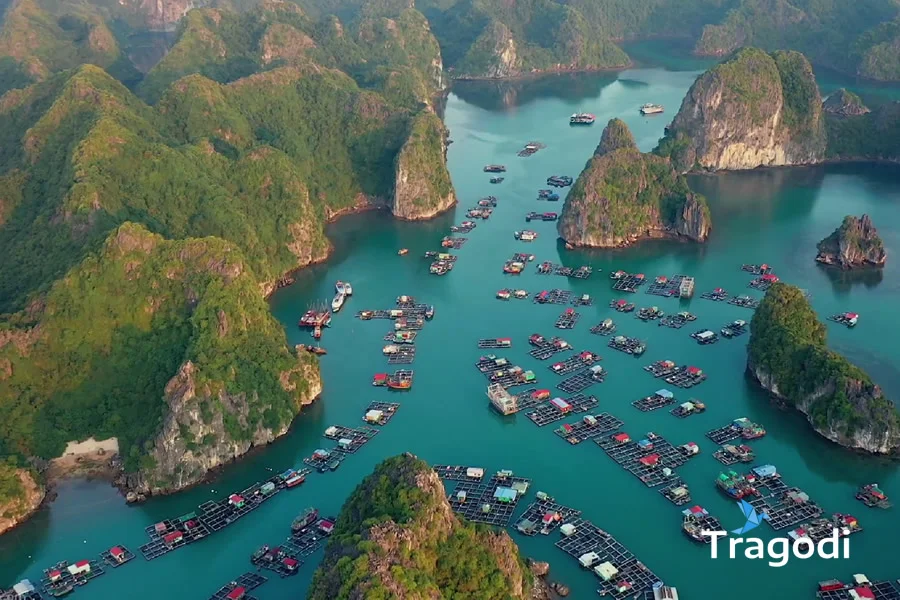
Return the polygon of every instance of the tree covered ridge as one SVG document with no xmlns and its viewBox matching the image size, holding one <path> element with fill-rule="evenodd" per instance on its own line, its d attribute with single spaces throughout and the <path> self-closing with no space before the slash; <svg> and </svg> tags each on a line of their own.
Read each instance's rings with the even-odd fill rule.
<svg viewBox="0 0 900 600">
<path fill-rule="evenodd" d="M 887 399 L 864 371 L 839 354 L 828 349 L 826 329 L 813 310 L 801 289 L 782 283 L 776 283 L 769 289 L 751 321 L 751 336 L 748 347 L 748 370 L 767 388 L 788 404 L 804 412 L 814 427 L 825 436 L 850 446 L 860 445 L 853 439 L 869 435 L 890 452 L 900 446 L 900 415 L 892 402 Z"/>
<path fill-rule="evenodd" d="M 194 394 L 188 401 L 200 403 L 205 422 L 223 413 L 229 440 L 248 440 L 259 426 L 276 431 L 289 425 L 308 389 L 307 377 L 316 370 L 314 358 L 288 349 L 283 329 L 269 312 L 253 273 L 237 246 L 216 238 L 166 240 L 137 224 L 125 223 L 112 232 L 98 253 L 92 253 L 53 286 L 40 305 L 17 315 L 4 326 L 0 358 L 9 365 L 8 376 L 0 379 L 0 423 L 0 451 L 51 458 L 60 455 L 67 441 L 92 436 L 117 437 L 128 470 L 154 468 L 146 460 L 168 408 L 164 388 L 182 364 L 192 363 Z M 223 397 L 244 397 L 246 413 L 240 416 L 223 405 Z M 195 449 L 225 440 L 188 440 Z M 303 364 L 314 370 L 303 373 Z"/>
<path fill-rule="evenodd" d="M 386 459 L 356 487 L 342 509 L 322 563 L 315 575 L 308 597 L 312 600 L 334 600 L 364 597 L 374 599 L 405 598 L 476 598 L 488 600 L 530 599 L 531 577 L 515 545 L 506 533 L 466 522 L 454 515 L 446 499 L 444 487 L 435 473 L 422 461 L 408 454 Z"/>
</svg>

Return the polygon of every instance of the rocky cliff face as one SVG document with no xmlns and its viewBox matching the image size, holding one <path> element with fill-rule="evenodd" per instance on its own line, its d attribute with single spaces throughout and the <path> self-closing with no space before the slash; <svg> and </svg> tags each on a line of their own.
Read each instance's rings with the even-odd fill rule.
<svg viewBox="0 0 900 600">
<path fill-rule="evenodd" d="M 455 194 L 446 165 L 447 131 L 439 117 L 430 111 L 426 110 L 417 115 L 411 124 L 409 136 L 400 151 L 395 162 L 395 181 L 392 211 L 395 216 L 402 219 L 415 220 L 431 218 L 453 206 L 456 202 Z"/>
<path fill-rule="evenodd" d="M 266 445 L 287 432 L 290 424 L 286 423 L 274 429 L 266 426 L 261 420 L 251 422 L 246 394 L 234 395 L 197 382 L 203 379 L 192 361 L 186 361 L 166 386 L 165 395 L 168 411 L 162 428 L 155 440 L 150 455 L 156 465 L 128 478 L 126 484 L 129 493 L 145 495 L 170 493 L 190 486 L 203 480 L 209 472 L 238 458 L 254 447 Z M 281 374 L 282 387 L 292 394 L 297 412 L 304 406 L 313 402 L 321 394 L 322 386 L 317 364 L 298 360 L 296 368 Z M 223 313 L 219 320 L 220 327 L 227 328 L 227 319 Z M 232 423 L 246 432 L 235 436 Z M 297 375 L 304 383 L 303 387 L 298 387 L 294 380 Z"/>
<path fill-rule="evenodd" d="M 310 600 L 328 600 L 385 597 L 415 600 L 453 597 L 527 599 L 549 599 L 549 592 L 545 584 L 531 573 L 520 556 L 516 545 L 505 531 L 478 529 L 458 518 L 450 508 L 441 479 L 423 462 L 408 454 L 385 460 L 357 487 L 343 507 L 321 565 L 315 575 L 309 594 Z M 349 579 L 343 566 L 349 558 L 353 565 L 353 577 Z M 469 566 L 462 573 L 457 567 L 464 562 Z"/>
<path fill-rule="evenodd" d="M 794 52 L 777 52 L 771 55 L 752 48 L 740 51 L 736 57 L 707 71 L 691 87 L 659 147 L 656 152 L 671 158 L 679 170 L 730 170 L 751 169 L 762 166 L 779 166 L 817 163 L 824 158 L 826 138 L 822 114 L 822 105 L 811 67 L 801 54 Z"/>
<path fill-rule="evenodd" d="M 864 214 L 859 218 L 849 215 L 844 218 L 842 225 L 817 245 L 818 252 L 816 259 L 819 263 L 837 266 L 843 269 L 848 269 L 873 266 L 878 267 L 883 267 L 886 261 L 886 253 L 883 244 L 869 216 Z"/>
<path fill-rule="evenodd" d="M 23 469 L 0 467 L 0 478 L 3 482 L 5 491 L 13 488 L 17 493 L 4 499 L 0 498 L 0 535 L 28 519 L 40 506 L 46 493 L 43 486 L 36 482 L 29 471 Z"/>
<path fill-rule="evenodd" d="M 181 18 L 194 8 L 199 8 L 211 3 L 206 0 L 121 0 L 122 3 L 130 3 L 134 9 L 142 15 L 148 28 L 156 30 L 174 30 Z"/>
<path fill-rule="evenodd" d="M 870 379 L 867 374 L 827 347 L 825 327 L 818 319 L 802 291 L 795 287 L 778 282 L 770 288 L 753 317 L 748 352 L 747 370 L 759 385 L 782 403 L 803 413 L 813 428 L 826 438 L 848 448 L 875 454 L 896 455 L 900 449 L 900 417 L 895 406 Z"/>
<path fill-rule="evenodd" d="M 828 96 L 823 104 L 823 108 L 826 113 L 836 115 L 840 117 L 857 116 L 871 112 L 863 103 L 859 96 L 842 88 Z"/>
<path fill-rule="evenodd" d="M 639 152 L 627 127 L 615 118 L 606 127 L 593 157 L 579 176 L 567 196 L 558 225 L 559 236 L 568 243 L 577 246 L 602 247 L 620 247 L 630 245 L 642 239 L 670 237 L 705 242 L 711 226 L 708 208 L 702 196 L 691 193 L 684 177 L 677 174 L 667 159 L 654 155 Z"/>
</svg>

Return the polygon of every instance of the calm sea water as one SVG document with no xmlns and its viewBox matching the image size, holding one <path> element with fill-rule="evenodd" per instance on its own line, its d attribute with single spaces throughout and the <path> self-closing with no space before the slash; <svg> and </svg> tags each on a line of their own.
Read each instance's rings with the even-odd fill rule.
<svg viewBox="0 0 900 600">
<path fill-rule="evenodd" d="M 283 540 L 294 515 L 310 504 L 335 514 L 354 485 L 383 458 L 408 450 L 431 462 L 510 469 L 533 480 L 533 490 L 544 490 L 614 534 L 685 598 L 712 598 L 737 581 L 753 581 L 755 591 L 810 598 L 817 580 L 865 572 L 872 578 L 900 578 L 900 569 L 888 548 L 900 534 L 895 512 L 867 509 L 852 497 L 858 484 L 877 481 L 895 498 L 900 498 L 900 484 L 894 464 L 851 454 L 815 436 L 799 416 L 778 410 L 744 378 L 746 337 L 700 348 L 689 337 L 690 331 L 752 316 L 748 310 L 699 299 L 699 292 L 719 286 L 741 294 L 750 278 L 738 268 L 744 262 L 770 262 L 782 278 L 807 289 L 820 316 L 850 309 L 861 314 L 861 323 L 852 331 L 828 324 L 831 345 L 868 370 L 893 398 L 900 397 L 899 324 L 894 310 L 900 289 L 900 171 L 866 166 L 774 170 L 694 179 L 692 183 L 710 199 L 715 228 L 706 246 L 658 242 L 620 251 L 567 252 L 557 243 L 554 223 L 530 224 L 541 236 L 531 245 L 513 241 L 513 231 L 526 227 L 523 216 L 530 210 L 561 210 L 562 205 L 536 202 L 535 193 L 550 173 L 576 176 L 591 154 L 609 117 L 623 117 L 643 150 L 651 149 L 703 64 L 673 62 L 668 56 L 662 68 L 643 67 L 615 74 L 563 76 L 513 84 L 458 85 L 446 104 L 446 121 L 453 139 L 448 158 L 461 207 L 428 223 L 400 223 L 377 213 L 348 217 L 329 230 L 336 249 L 328 263 L 303 271 L 294 285 L 278 292 L 270 304 L 293 344 L 310 340 L 294 323 L 310 303 L 331 298 L 335 279 L 352 280 L 355 293 L 323 337 L 325 393 L 282 440 L 226 469 L 216 481 L 175 496 L 128 508 L 113 489 L 101 482 L 69 481 L 59 487 L 59 499 L 22 527 L 0 538 L 0 585 L 8 585 L 59 560 L 92 557 L 115 543 L 136 549 L 145 541 L 143 527 L 297 464 L 323 443 L 321 432 L 330 424 L 356 425 L 370 400 L 401 400 L 401 411 L 376 439 L 331 475 L 315 475 L 300 489 L 280 494 L 263 508 L 217 536 L 150 563 L 139 560 L 94 581 L 75 595 L 101 600 L 157 597 L 160 590 L 176 590 L 179 598 L 206 598 L 222 584 L 251 568 L 247 557 L 258 545 Z M 867 531 L 853 538 L 849 561 L 795 560 L 779 570 L 749 559 L 711 561 L 708 548 L 694 545 L 680 533 L 681 511 L 626 473 L 590 442 L 573 447 L 523 417 L 501 418 L 487 408 L 484 379 L 474 368 L 479 337 L 511 336 L 515 346 L 504 355 L 539 374 L 541 385 L 551 388 L 558 382 L 544 363 L 528 358 L 526 339 L 531 333 L 554 334 L 553 323 L 563 308 L 494 300 L 496 290 L 505 287 L 538 290 L 561 286 L 596 297 L 594 307 L 584 308 L 577 328 L 563 336 L 577 348 L 600 351 L 609 374 L 606 382 L 588 390 L 600 399 L 599 409 L 619 416 L 633 437 L 653 430 L 676 444 L 695 440 L 704 452 L 679 470 L 696 499 L 732 529 L 742 523 L 739 511 L 712 484 L 721 467 L 703 433 L 743 415 L 764 424 L 769 435 L 753 443 L 760 463 L 774 463 L 790 484 L 801 487 L 828 510 L 855 513 Z M 632 300 L 670 312 L 688 309 L 698 315 L 697 325 L 677 331 L 616 314 L 620 332 L 648 340 L 649 349 L 640 360 L 613 351 L 587 329 L 611 314 L 609 271 L 618 269 L 655 275 L 685 273 L 697 277 L 698 297 L 688 303 L 638 294 Z M 379 350 L 391 322 L 354 320 L 357 309 L 390 307 L 401 293 L 435 305 L 438 314 L 419 337 L 414 390 L 397 396 L 370 386 L 371 374 L 389 369 Z M 836 278 L 814 265 L 815 245 L 848 214 L 870 213 L 892 256 L 882 278 Z M 677 398 L 698 397 L 710 407 L 705 414 L 680 421 L 664 410 L 642 414 L 629 404 L 661 387 L 640 367 L 663 357 L 700 366 L 710 376 L 705 384 Z M 445 277 L 430 276 L 423 252 L 437 248 L 439 240 L 477 199 L 492 193 L 500 198 L 493 217 L 471 233 L 452 273 Z M 574 598 L 594 598 L 594 579 L 553 546 L 554 537 L 517 538 L 525 554 L 552 563 L 552 576 L 572 586 Z M 516 250 L 572 266 L 591 264 L 596 274 L 585 282 L 528 272 L 515 279 L 502 275 L 502 263 Z M 321 551 L 291 580 L 272 579 L 256 593 L 262 600 L 303 595 Z M 481 167 L 496 162 L 508 165 L 505 183 L 492 187 Z M 582 110 L 598 114 L 595 127 L 569 128 L 567 115 Z M 661 117 L 641 118 L 636 108 L 644 102 L 663 103 L 670 111 Z M 548 146 L 530 158 L 517 158 L 514 152 L 533 139 Z M 664 56 L 651 44 L 646 61 Z M 766 525 L 758 530 L 764 538 L 773 534 Z"/>
</svg>

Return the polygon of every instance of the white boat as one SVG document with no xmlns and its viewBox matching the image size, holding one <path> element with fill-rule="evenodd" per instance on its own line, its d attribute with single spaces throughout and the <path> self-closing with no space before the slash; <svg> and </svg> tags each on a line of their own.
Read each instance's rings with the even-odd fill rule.
<svg viewBox="0 0 900 600">
<path fill-rule="evenodd" d="M 350 282 L 344 282 L 344 291 L 347 296 L 352 296 L 353 292 L 352 287 Z"/>
<path fill-rule="evenodd" d="M 332 312 L 339 312 L 344 303 L 345 297 L 345 293 L 339 293 L 335 295 L 332 301 Z"/>
<path fill-rule="evenodd" d="M 335 284 L 335 290 L 337 294 L 342 295 L 346 294 L 346 284 L 342 281 L 338 280 Z"/>
<path fill-rule="evenodd" d="M 640 112 L 645 115 L 663 113 L 665 108 L 661 105 L 648 103 L 640 106 Z"/>
</svg>

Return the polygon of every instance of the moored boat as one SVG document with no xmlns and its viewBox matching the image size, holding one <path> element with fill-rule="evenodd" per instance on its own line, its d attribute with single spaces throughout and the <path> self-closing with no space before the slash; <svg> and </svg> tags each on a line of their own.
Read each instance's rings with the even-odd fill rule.
<svg viewBox="0 0 900 600">
<path fill-rule="evenodd" d="M 879 487 L 877 483 L 872 483 L 860 487 L 856 494 L 856 498 L 863 502 L 867 507 L 889 508 L 891 504 L 887 496 Z"/>
<path fill-rule="evenodd" d="M 291 528 L 294 533 L 299 532 L 305 529 L 314 523 L 315 523 L 318 518 L 318 510 L 311 507 L 305 509 L 302 513 L 295 518 L 292 523 Z"/>
<path fill-rule="evenodd" d="M 594 114 L 588 113 L 576 113 L 570 116 L 570 125 L 591 125 L 595 122 L 596 118 Z"/>
<path fill-rule="evenodd" d="M 646 103 L 640 107 L 641 114 L 646 115 L 664 113 L 664 108 L 662 105 L 650 103 Z"/>
<path fill-rule="evenodd" d="M 339 312 L 343 305 L 345 300 L 345 293 L 339 293 L 334 296 L 331 305 L 333 312 Z"/>
</svg>

